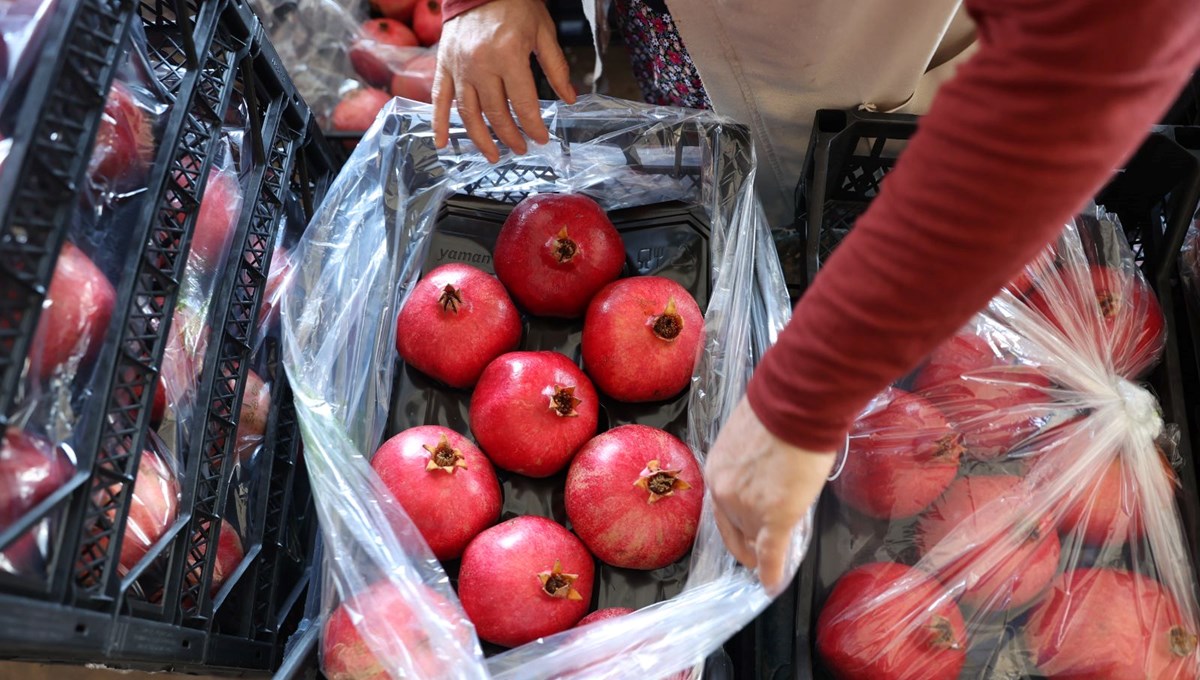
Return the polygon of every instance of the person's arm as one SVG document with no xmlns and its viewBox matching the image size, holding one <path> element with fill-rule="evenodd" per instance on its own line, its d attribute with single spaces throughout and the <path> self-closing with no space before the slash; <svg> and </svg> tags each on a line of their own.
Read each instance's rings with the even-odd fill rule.
<svg viewBox="0 0 1200 680">
<path fill-rule="evenodd" d="M 708 471 L 723 535 L 734 554 L 746 564 L 759 564 L 764 583 L 780 580 L 788 533 L 812 502 L 811 461 L 794 462 L 839 449 L 856 414 L 884 387 L 907 372 L 986 304 L 1002 285 L 1053 238 L 1137 147 L 1200 61 L 1200 13 L 1194 0 L 966 0 L 979 29 L 980 51 L 943 87 L 877 197 L 823 269 L 796 309 L 794 317 L 753 376 L 740 420 L 724 428 L 709 457 Z M 769 489 L 788 485 L 803 490 L 783 508 L 756 499 L 779 497 Z M 770 469 L 769 479 L 757 482 L 744 469 Z"/>
</svg>

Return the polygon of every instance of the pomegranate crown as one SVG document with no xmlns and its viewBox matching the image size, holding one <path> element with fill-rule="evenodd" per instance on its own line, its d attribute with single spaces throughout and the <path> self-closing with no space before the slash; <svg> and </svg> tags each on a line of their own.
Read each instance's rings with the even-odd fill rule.
<svg viewBox="0 0 1200 680">
<path fill-rule="evenodd" d="M 552 598 L 574 600 L 582 600 L 582 595 L 575 589 L 573 585 L 578 578 L 577 574 L 565 574 L 560 560 L 556 560 L 551 571 L 539 573 L 538 578 L 544 592 Z"/>
<path fill-rule="evenodd" d="M 446 435 L 442 434 L 437 444 L 433 446 L 426 444 L 422 447 L 430 453 L 430 458 L 426 466 L 427 471 L 441 470 L 451 475 L 459 468 L 466 469 L 468 465 L 461 451 L 452 447 Z"/>
<path fill-rule="evenodd" d="M 649 461 L 639 476 L 638 480 L 633 483 L 635 487 L 648 491 L 648 503 L 652 504 L 672 495 L 677 491 L 690 489 L 691 485 L 678 477 L 682 470 L 662 470 L 658 459 Z"/>
</svg>

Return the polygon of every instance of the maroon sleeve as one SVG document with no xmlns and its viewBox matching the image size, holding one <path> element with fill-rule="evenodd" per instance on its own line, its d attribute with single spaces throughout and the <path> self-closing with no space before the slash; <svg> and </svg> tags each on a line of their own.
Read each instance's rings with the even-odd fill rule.
<svg viewBox="0 0 1200 680">
<path fill-rule="evenodd" d="M 983 306 L 1034 255 L 1061 232 L 1062 225 L 1092 197 L 1132 153 L 1173 100 L 1200 59 L 1200 12 L 1193 0 L 967 0 L 978 27 L 980 50 L 943 88 L 875 200 L 831 258 L 795 310 L 792 321 L 763 360 L 748 388 L 749 403 L 768 430 L 787 442 L 815 452 L 839 449 L 855 416 L 875 394 L 912 368 Z"/>
<path fill-rule="evenodd" d="M 442 17 L 443 21 L 448 21 L 461 14 L 492 1 L 490 0 L 443 0 L 442 5 Z"/>
</svg>

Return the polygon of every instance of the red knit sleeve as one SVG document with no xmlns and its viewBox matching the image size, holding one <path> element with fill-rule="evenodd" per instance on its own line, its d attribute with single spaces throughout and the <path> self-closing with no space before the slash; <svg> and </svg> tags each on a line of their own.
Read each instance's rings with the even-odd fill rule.
<svg viewBox="0 0 1200 680">
<path fill-rule="evenodd" d="M 979 310 L 1017 270 L 1060 232 L 1063 224 L 1092 197 L 1131 154 L 1173 100 L 1200 59 L 1200 14 L 1194 0 L 967 0 L 979 28 L 980 50 L 943 88 L 875 200 L 831 258 L 795 310 L 793 320 L 763 360 L 748 389 L 749 402 L 766 427 L 778 437 L 811 451 L 832 451 L 840 446 L 856 414 L 885 386 L 907 372 Z"/>
<path fill-rule="evenodd" d="M 457 16 L 470 10 L 485 4 L 492 0 L 443 0 L 442 5 L 442 15 L 443 21 L 447 21 Z"/>
</svg>

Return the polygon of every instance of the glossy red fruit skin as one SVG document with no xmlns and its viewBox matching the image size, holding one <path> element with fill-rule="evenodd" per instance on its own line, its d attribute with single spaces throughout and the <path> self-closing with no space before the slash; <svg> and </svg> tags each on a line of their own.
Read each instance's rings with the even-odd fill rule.
<svg viewBox="0 0 1200 680">
<path fill-rule="evenodd" d="M 74 468 L 69 459 L 65 456 L 51 443 L 11 426 L 4 433 L 0 445 L 0 529 L 4 529 L 21 518 L 24 514 L 68 481 L 74 472 Z"/>
<path fill-rule="evenodd" d="M 953 599 L 928 575 L 915 569 L 895 563 L 872 563 L 841 576 L 820 613 L 817 626 L 817 648 L 825 663 L 839 680 L 955 680 L 965 663 L 967 642 L 963 617 Z M 908 585 L 889 594 L 889 589 L 901 582 Z"/>
<path fill-rule="evenodd" d="M 432 87 L 437 65 L 436 54 L 424 54 L 409 60 L 404 65 L 393 77 L 391 83 L 391 93 L 396 96 L 420 102 L 431 103 L 432 99 Z"/>
<path fill-rule="evenodd" d="M 492 361 L 483 372 L 472 396 L 469 413 L 472 432 L 489 459 L 500 468 L 532 477 L 547 477 L 560 471 L 569 463 L 574 453 L 595 434 L 598 422 L 599 400 L 595 388 L 582 370 L 568 358 L 556 352 L 510 352 Z M 554 400 L 556 393 L 565 403 Z"/>
<path fill-rule="evenodd" d="M 37 380 L 46 380 L 60 367 L 77 357 L 83 365 L 94 358 L 103 343 L 114 308 L 116 294 L 113 285 L 87 256 L 70 242 L 65 242 L 59 255 L 29 352 L 30 376 Z"/>
<path fill-rule="evenodd" d="M 698 463 L 687 445 L 667 432 L 643 425 L 622 425 L 595 437 L 580 450 L 572 463 L 566 483 L 565 506 L 573 528 L 587 547 L 602 561 L 617 567 L 650 570 L 668 566 L 683 557 L 694 543 L 703 504 L 704 482 Z M 660 496 L 652 493 L 645 484 L 658 471 L 673 471 L 676 480 L 668 493 Z"/>
<path fill-rule="evenodd" d="M 240 537 L 235 529 L 226 520 L 221 520 L 221 527 L 217 541 L 217 553 L 213 568 L 209 591 L 210 596 L 215 596 L 225 582 L 240 565 L 244 557 L 244 553 Z M 189 572 L 186 579 L 188 585 L 193 586 L 199 582 L 203 572 L 203 561 L 206 557 L 206 546 L 196 543 L 200 546 L 191 550 L 191 559 L 197 562 L 198 567 Z M 207 528 L 207 521 L 202 525 Z"/>
<path fill-rule="evenodd" d="M 335 130 L 351 132 L 364 132 L 370 128 L 382 108 L 391 100 L 391 96 L 386 92 L 373 88 L 359 88 L 348 93 L 341 99 L 334 109 L 331 120 L 332 125 Z"/>
<path fill-rule="evenodd" d="M 961 434 L 967 456 L 989 460 L 1004 456 L 1032 438 L 1062 410 L 1062 405 L 1055 403 L 1046 390 L 1052 387 L 1051 381 L 1037 369 L 1017 366 L 974 371 L 963 378 L 930 388 L 919 393 L 944 414 L 951 427 Z"/>
<path fill-rule="evenodd" d="M 249 370 L 244 384 L 242 401 L 239 413 L 236 450 L 238 457 L 243 463 L 249 460 L 262 443 L 265 436 L 271 405 L 271 389 L 254 370 Z"/>
<path fill-rule="evenodd" d="M 89 174 L 95 181 L 116 186 L 123 186 L 142 175 L 152 158 L 153 148 L 153 134 L 149 117 L 138 104 L 129 88 L 119 81 L 114 81 L 108 95 L 89 163 Z"/>
<path fill-rule="evenodd" d="M 378 660 L 371 646 L 364 637 L 363 629 L 373 630 L 375 642 L 386 646 L 384 655 L 393 660 L 410 659 L 415 678 L 441 679 L 454 677 L 457 654 L 446 649 L 441 638 L 433 638 L 425 622 L 404 597 L 403 592 L 387 580 L 375 584 L 337 607 L 326 621 L 321 642 L 322 675 L 328 680 L 395 680 L 395 676 Z M 432 606 L 432 615 L 447 623 L 462 617 L 450 602 L 433 590 L 424 589 L 424 600 Z M 470 627 L 453 625 L 453 638 L 458 645 L 466 647 L 471 644 Z"/>
<path fill-rule="evenodd" d="M 575 627 L 579 628 L 594 623 L 610 619 L 617 618 L 633 613 L 635 609 L 623 608 L 609 608 L 598 610 L 589 614 L 579 621 Z"/>
<path fill-rule="evenodd" d="M 463 607 L 481 639 L 506 647 L 515 647 L 571 628 L 587 613 L 591 599 L 594 575 L 593 559 L 581 542 L 563 527 L 548 519 L 524 515 L 502 523 L 483 532 L 473 540 L 464 553 L 459 574 L 459 596 Z M 557 562 L 562 574 L 576 576 L 570 587 L 578 597 L 554 597 L 546 592 L 539 576 L 553 573 Z"/>
<path fill-rule="evenodd" d="M 418 0 L 371 0 L 370 5 L 372 9 L 387 18 L 405 22 L 411 21 Z"/>
<path fill-rule="evenodd" d="M 398 315 L 397 326 L 397 348 L 401 358 L 419 371 L 452 387 L 465 388 L 474 386 L 484 369 L 493 359 L 516 348 L 520 342 L 522 327 L 520 316 L 504 288 L 496 278 L 474 267 L 456 263 L 439 266 L 419 281 Z M 447 293 L 449 286 L 457 296 Z"/>
<path fill-rule="evenodd" d="M 1167 680 L 1193 680 L 1197 677 L 1196 632 L 1184 618 L 1174 598 L 1155 580 L 1132 572 L 1095 568 L 1067 571 L 1056 579 L 1050 591 L 1032 611 L 1024 629 L 1035 662 L 1043 675 L 1076 680 Z"/>
<path fill-rule="evenodd" d="M 1076 267 L 1063 268 L 1059 286 L 1052 288 L 1050 295 L 1062 296 L 1064 290 L 1067 299 L 1052 302 L 1045 290 L 1038 290 L 1031 294 L 1029 304 L 1043 315 L 1052 324 L 1070 336 L 1086 333 L 1094 336 L 1089 338 L 1073 338 L 1073 345 L 1091 350 L 1111 359 L 1112 367 L 1118 374 L 1131 379 L 1142 376 L 1157 362 L 1165 344 L 1165 318 L 1152 288 L 1140 277 L 1103 265 L 1092 265 L 1086 270 Z M 1084 323 L 1084 310 L 1096 309 L 1088 314 Z M 1092 319 L 1099 319 L 1099 328 L 1093 324 Z M 1070 305 L 1063 310 L 1063 303 Z"/>
<path fill-rule="evenodd" d="M 283 287 L 290 276 L 293 269 L 290 253 L 284 248 L 278 246 L 273 253 L 261 300 L 258 322 L 260 326 L 265 325 L 276 318 L 275 309 L 280 302 Z"/>
<path fill-rule="evenodd" d="M 892 388 L 885 399 L 856 421 L 851 429 L 848 454 L 840 474 L 832 483 L 832 490 L 842 502 L 869 516 L 881 519 L 899 519 L 915 515 L 932 503 L 949 485 L 956 475 L 962 450 L 961 437 L 949 425 L 937 408 L 921 397 Z"/>
<path fill-rule="evenodd" d="M 934 349 L 914 380 L 914 391 L 924 392 L 942 385 L 958 382 L 964 374 L 1002 367 L 1012 363 L 1007 359 L 998 355 L 989 343 L 988 339 L 968 330 L 962 330 Z"/>
<path fill-rule="evenodd" d="M 431 46 L 439 42 L 441 36 L 443 23 L 442 16 L 442 6 L 440 0 L 419 0 L 414 8 L 413 23 L 413 30 L 423 46 Z"/>
<path fill-rule="evenodd" d="M 420 426 L 403 431 L 389 439 L 376 451 L 371 465 L 412 520 L 439 561 L 459 558 L 469 542 L 499 519 L 502 503 L 500 485 L 491 464 L 481 451 L 466 438 L 450 429 L 438 426 Z M 463 467 L 429 469 L 432 455 L 429 446 L 435 453 L 443 436 L 449 445 L 462 456 Z"/>
<path fill-rule="evenodd" d="M 617 279 L 625 263 L 625 250 L 619 234 L 602 208 L 594 200 L 579 194 L 539 194 L 526 198 L 517 205 L 506 219 L 497 238 L 494 256 L 495 272 L 522 308 L 537 316 L 576 318 L 584 314 L 590 302 L 603 287 Z"/>
<path fill-rule="evenodd" d="M 409 27 L 399 21 L 392 19 L 373 19 L 364 22 L 361 26 L 361 35 L 352 44 L 349 51 L 349 59 L 354 70 L 369 84 L 375 86 L 385 86 L 390 82 L 392 74 L 391 61 L 397 57 L 391 53 L 393 49 L 419 46 L 419 40 Z"/>
<path fill-rule="evenodd" d="M 634 403 L 660 401 L 676 396 L 689 385 L 696 360 L 703 348 L 704 320 L 696 302 L 682 286 L 663 277 L 640 276 L 615 281 L 600 291 L 591 302 L 586 315 L 582 339 L 582 351 L 585 368 L 600 391 L 619 401 Z M 655 325 L 673 301 L 683 329 L 674 339 L 668 340 L 656 334 Z"/>
<path fill-rule="evenodd" d="M 1005 508 L 1037 508 L 1037 503 L 1022 487 L 1022 479 L 1015 476 L 991 476 L 974 475 L 957 478 L 948 488 L 919 518 L 915 530 L 916 543 L 923 558 L 932 552 L 961 556 L 939 569 L 938 578 L 947 589 L 965 586 L 958 599 L 964 608 L 993 612 L 1023 608 L 1040 595 L 1052 581 L 1057 571 L 1060 553 L 1060 543 L 1051 517 L 1045 516 L 1039 521 L 1012 528 L 1007 534 L 997 535 L 985 516 L 1006 512 Z M 1007 556 L 984 555 L 992 546 L 1003 546 L 1009 535 L 1020 535 L 1020 541 Z M 951 540 L 947 538 L 956 528 L 960 534 Z"/>
<path fill-rule="evenodd" d="M 1132 473 L 1126 471 L 1122 462 L 1122 455 L 1113 457 L 1101 470 L 1094 471 L 1085 487 L 1079 490 L 1074 498 L 1065 500 L 1060 527 L 1062 533 L 1080 536 L 1086 544 L 1097 547 L 1113 544 L 1122 544 L 1140 540 L 1145 531 L 1140 508 L 1147 501 L 1139 496 Z M 1174 483 L 1176 479 L 1173 471 L 1164 458 L 1160 458 L 1165 475 Z"/>
<path fill-rule="evenodd" d="M 243 197 L 237 174 L 233 170 L 213 168 L 210 172 L 201 201 L 193 232 L 190 259 L 194 259 L 207 271 L 211 271 L 225 261 L 232 248 L 232 240 L 240 217 Z"/>
<path fill-rule="evenodd" d="M 141 456 L 120 553 L 120 573 L 125 574 L 135 566 L 166 532 L 177 518 L 180 492 L 179 482 L 171 470 L 155 452 L 146 449 Z"/>
</svg>

